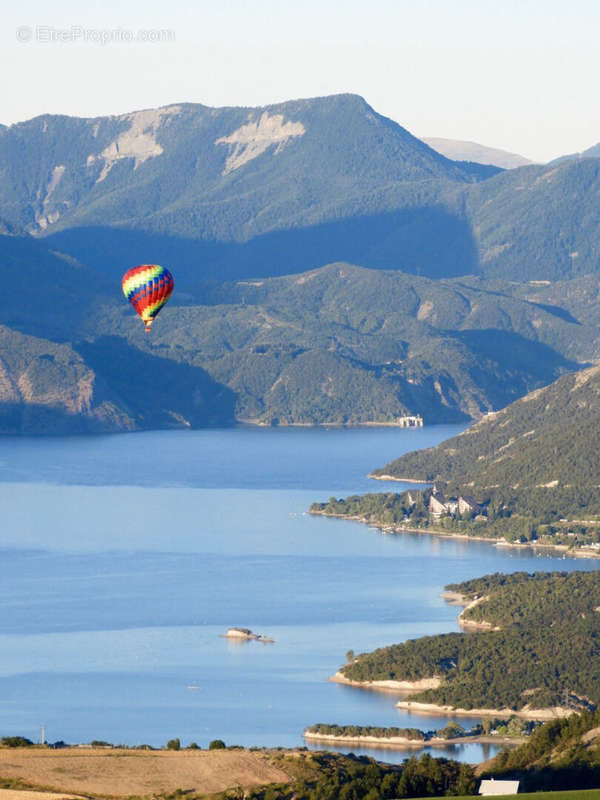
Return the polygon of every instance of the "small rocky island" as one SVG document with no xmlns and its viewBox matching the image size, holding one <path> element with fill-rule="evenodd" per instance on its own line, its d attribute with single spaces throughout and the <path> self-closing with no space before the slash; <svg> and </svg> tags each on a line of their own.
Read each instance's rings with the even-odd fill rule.
<svg viewBox="0 0 600 800">
<path fill-rule="evenodd" d="M 254 633 L 252 630 L 242 627 L 230 627 L 224 636 L 227 638 L 241 640 L 254 640 L 266 643 L 274 643 L 274 639 L 263 635 Z"/>
</svg>

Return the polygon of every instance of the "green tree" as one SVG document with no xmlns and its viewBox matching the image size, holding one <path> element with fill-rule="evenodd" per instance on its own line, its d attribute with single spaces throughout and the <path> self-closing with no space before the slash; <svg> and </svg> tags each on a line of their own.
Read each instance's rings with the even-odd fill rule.
<svg viewBox="0 0 600 800">
<path fill-rule="evenodd" d="M 169 750 L 173 750 L 177 751 L 180 750 L 181 746 L 180 740 L 179 738 L 175 738 L 170 740 L 167 742 L 167 749 Z"/>
<path fill-rule="evenodd" d="M 5 736 L 0 739 L 0 745 L 7 747 L 23 747 L 30 746 L 34 743 L 27 738 L 20 736 Z"/>
<path fill-rule="evenodd" d="M 451 721 L 442 729 L 438 731 L 438 734 L 441 738 L 448 739 L 456 738 L 464 735 L 465 729 L 458 722 Z"/>
<path fill-rule="evenodd" d="M 224 741 L 220 739 L 214 739 L 216 740 L 212 740 L 209 744 L 209 750 L 221 749 L 225 749 L 226 745 Z"/>
</svg>

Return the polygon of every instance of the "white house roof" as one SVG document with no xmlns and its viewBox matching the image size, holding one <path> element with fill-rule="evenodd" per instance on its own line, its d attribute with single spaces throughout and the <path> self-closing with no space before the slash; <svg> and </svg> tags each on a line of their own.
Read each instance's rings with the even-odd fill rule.
<svg viewBox="0 0 600 800">
<path fill-rule="evenodd" d="M 504 795 L 517 794 L 519 787 L 519 780 L 498 780 L 490 779 L 488 780 L 482 780 L 479 789 L 479 795 Z"/>
</svg>

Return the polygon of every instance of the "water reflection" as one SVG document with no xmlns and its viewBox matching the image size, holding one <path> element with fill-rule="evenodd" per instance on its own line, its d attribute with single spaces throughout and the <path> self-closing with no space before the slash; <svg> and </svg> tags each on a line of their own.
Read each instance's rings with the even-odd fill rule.
<svg viewBox="0 0 600 800">
<path fill-rule="evenodd" d="M 474 764 L 479 763 L 492 757 L 505 747 L 510 745 L 503 744 L 498 746 L 488 743 L 451 744 L 444 746 L 426 747 L 428 748 L 408 747 L 406 749 L 386 747 L 373 747 L 343 746 L 327 743 L 317 744 L 307 742 L 306 745 L 309 750 L 316 751 L 325 749 L 330 751 L 342 753 L 353 753 L 358 756 L 367 756 L 385 763 L 399 764 L 411 757 L 418 757 L 426 752 L 434 757 L 442 757 L 466 762 Z"/>
</svg>

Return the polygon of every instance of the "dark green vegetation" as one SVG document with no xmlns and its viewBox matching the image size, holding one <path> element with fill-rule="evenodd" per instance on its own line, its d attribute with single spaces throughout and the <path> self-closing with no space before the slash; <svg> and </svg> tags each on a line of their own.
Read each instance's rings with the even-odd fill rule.
<svg viewBox="0 0 600 800">
<path fill-rule="evenodd" d="M 360 737 L 367 736 L 381 738 L 393 738 L 397 737 L 419 741 L 425 741 L 426 737 L 424 732 L 415 728 L 406 728 L 352 725 L 342 725 L 317 723 L 308 728 L 306 732 L 331 736 Z"/>
<path fill-rule="evenodd" d="M 479 512 L 455 512 L 439 515 L 429 512 L 429 503 L 434 490 L 428 489 L 399 493 L 372 493 L 339 498 L 332 497 L 326 502 L 316 502 L 310 505 L 309 513 L 357 520 L 381 527 L 387 532 L 409 530 L 456 536 L 474 537 L 512 544 L 558 547 L 574 554 L 578 552 L 593 555 L 599 552 L 600 534 L 600 521 L 592 510 L 595 506 L 596 492 L 578 495 L 574 506 L 572 495 L 558 492 L 549 499 L 560 502 L 567 501 L 559 506 L 553 504 L 548 508 L 548 490 L 527 496 L 528 506 L 512 493 L 510 504 L 504 502 L 502 492 L 496 491 L 484 500 Z M 572 520 L 558 516 L 563 513 L 568 515 Z M 584 514 L 586 519 L 576 520 Z M 449 501 L 456 504 L 456 497 Z"/>
<path fill-rule="evenodd" d="M 19 736 L 5 736 L 0 739 L 0 746 L 7 747 L 28 747 L 33 745 L 33 742 L 29 739 L 25 737 Z"/>
<path fill-rule="evenodd" d="M 365 522 L 386 526 L 401 526 L 407 524 L 424 527 L 429 525 L 429 516 L 427 510 L 427 491 L 414 491 L 401 493 L 371 493 L 364 495 L 353 495 L 346 498 L 338 498 L 332 497 L 326 502 L 314 502 L 310 508 L 310 513 L 338 517 L 355 518 Z M 417 501 L 414 505 L 409 498 L 413 498 Z"/>
<path fill-rule="evenodd" d="M 386 800 L 390 798 L 453 795 L 473 792 L 476 784 L 472 766 L 443 758 L 435 759 L 426 754 L 418 758 L 414 757 L 407 760 L 400 766 L 379 763 L 370 758 L 319 752 L 302 754 L 297 764 L 293 767 L 288 756 L 281 756 L 283 769 L 294 771 L 298 777 L 291 783 L 245 790 L 245 797 L 254 800 L 343 800 Z M 228 792 L 224 797 L 237 798 L 239 794 Z"/>
<path fill-rule="evenodd" d="M 221 749 L 225 749 L 226 747 L 225 743 L 223 740 L 219 739 L 214 739 L 216 740 L 212 740 L 209 744 L 209 750 Z"/>
<path fill-rule="evenodd" d="M 496 531 L 512 524 L 517 534 L 525 539 L 546 536 L 557 542 L 598 541 L 600 502 L 598 475 L 600 471 L 600 429 L 597 423 L 600 406 L 600 368 L 594 367 L 561 378 L 547 388 L 534 392 L 495 414 L 487 416 L 459 436 L 444 442 L 436 448 L 410 453 L 373 473 L 437 482 L 446 495 L 464 492 L 487 504 L 490 520 L 496 521 Z"/>
<path fill-rule="evenodd" d="M 600 781 L 600 712 L 573 715 L 567 719 L 553 721 L 542 726 L 534 732 L 527 742 L 515 749 L 501 753 L 479 771 L 485 777 L 509 777 L 521 779 L 521 787 L 526 791 L 546 791 L 550 789 L 585 789 L 597 787 Z"/>
<path fill-rule="evenodd" d="M 497 575 L 447 587 L 471 598 L 485 593 L 485 600 L 464 614 L 465 619 L 488 623 L 499 630 L 430 636 L 383 648 L 361 655 L 353 663 L 340 668 L 347 678 L 358 681 L 389 680 L 415 680 L 438 677 L 442 680 L 441 687 L 411 694 L 411 700 L 468 709 L 478 708 L 523 710 L 559 706 L 580 709 L 597 705 L 600 701 L 600 582 L 598 573 L 570 573 L 536 574 L 518 573 L 507 579 Z"/>
<path fill-rule="evenodd" d="M 414 728 L 327 724 L 319 723 L 309 727 L 305 733 L 319 734 L 323 736 L 330 736 L 352 738 L 371 737 L 383 740 L 396 738 L 405 739 L 417 742 L 427 742 L 433 739 L 450 739 L 479 736 L 494 733 L 504 737 L 521 737 L 529 735 L 539 723 L 533 722 L 528 722 L 515 715 L 508 720 L 485 720 L 483 725 L 478 724 L 467 730 L 457 722 L 451 720 L 443 729 L 424 731 Z"/>
<path fill-rule="evenodd" d="M 579 366 L 560 351 L 580 340 L 579 357 L 587 358 L 600 342 L 594 329 L 585 329 L 520 299 L 484 291 L 465 282 L 447 281 L 438 282 L 397 273 L 368 270 L 338 263 L 303 275 L 226 285 L 211 292 L 210 305 L 165 311 L 167 322 L 153 330 L 152 344 L 166 356 L 190 361 L 236 392 L 236 417 L 265 423 L 357 423 L 371 421 L 392 421 L 405 414 L 421 413 L 426 421 L 457 421 L 502 406 L 531 388 L 543 385 L 561 372 Z M 494 329 L 510 320 L 511 333 L 495 334 Z M 114 321 L 120 333 L 126 330 L 122 321 Z"/>
<path fill-rule="evenodd" d="M 600 576 L 595 572 L 543 572 L 533 573 L 517 572 L 509 574 L 495 573 L 460 583 L 446 585 L 447 590 L 461 594 L 467 603 L 478 599 L 477 604 L 463 611 L 461 619 L 477 622 L 488 621 L 491 625 L 503 627 L 527 620 L 528 624 L 534 624 L 545 628 L 553 626 L 557 620 L 574 625 L 579 618 L 585 619 L 590 614 L 594 619 L 600 604 Z"/>
</svg>

